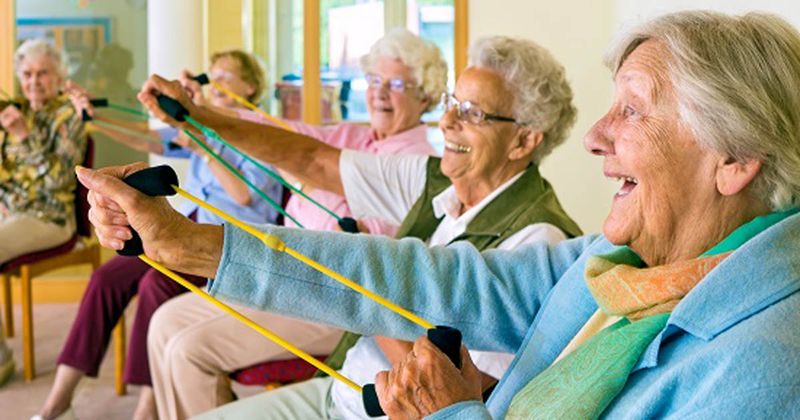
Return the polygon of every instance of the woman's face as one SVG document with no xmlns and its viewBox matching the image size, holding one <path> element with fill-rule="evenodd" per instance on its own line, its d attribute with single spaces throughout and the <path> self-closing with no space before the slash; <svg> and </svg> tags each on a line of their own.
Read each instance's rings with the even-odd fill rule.
<svg viewBox="0 0 800 420">
<path fill-rule="evenodd" d="M 63 81 L 57 70 L 56 64 L 52 58 L 45 54 L 38 54 L 25 57 L 20 63 L 17 74 L 19 79 L 23 94 L 30 102 L 32 107 L 36 109 L 40 108 L 45 105 L 48 101 L 57 97 Z"/>
<path fill-rule="evenodd" d="M 512 155 L 520 127 L 512 122 L 489 120 L 476 124 L 459 118 L 455 108 L 445 113 L 439 121 L 439 126 L 443 133 L 445 142 L 445 149 L 442 157 L 441 168 L 444 174 L 453 180 L 461 178 L 474 181 L 489 181 L 505 177 L 512 162 Z M 470 67 L 464 70 L 457 81 L 455 91 L 453 95 L 458 102 L 463 103 L 469 101 L 473 107 L 477 107 L 485 113 L 508 117 L 512 116 L 512 94 L 507 87 L 502 77 L 494 71 L 475 67 Z M 530 161 L 526 161 L 522 166 L 526 166 Z M 518 165 L 514 165 L 516 171 Z"/>
<path fill-rule="evenodd" d="M 616 74 L 614 100 L 610 110 L 590 130 L 583 141 L 587 150 L 604 158 L 604 176 L 618 180 L 621 185 L 614 197 L 612 207 L 603 227 L 604 233 L 611 242 L 619 245 L 626 244 L 638 252 L 649 265 L 658 265 L 678 259 L 679 250 L 687 246 L 686 241 L 701 232 L 706 232 L 705 223 L 716 223 L 708 213 L 718 195 L 715 182 L 715 169 L 720 158 L 718 154 L 700 146 L 691 131 L 682 122 L 679 116 L 675 91 L 668 77 L 668 69 L 663 46 L 660 42 L 651 40 L 642 44 L 631 53 Z"/>
<path fill-rule="evenodd" d="M 250 97 L 254 92 L 254 88 L 242 79 L 240 65 L 234 58 L 228 56 L 224 56 L 217 59 L 212 65 L 209 70 L 209 78 L 220 85 L 224 88 L 246 99 Z M 241 106 L 236 101 L 217 89 L 212 85 L 210 88 L 210 97 L 211 103 L 215 106 L 226 108 L 236 108 Z"/>
<path fill-rule="evenodd" d="M 368 84 L 366 95 L 367 108 L 370 115 L 370 125 L 377 132 L 378 138 L 383 138 L 403 132 L 420 124 L 421 115 L 427 107 L 429 102 L 423 98 L 416 80 L 414 80 L 412 68 L 404 64 L 399 60 L 381 57 L 369 72 L 369 74 L 383 81 L 379 88 Z M 396 91 L 390 88 L 390 80 L 400 80 L 405 82 L 405 89 L 401 91 Z"/>
</svg>

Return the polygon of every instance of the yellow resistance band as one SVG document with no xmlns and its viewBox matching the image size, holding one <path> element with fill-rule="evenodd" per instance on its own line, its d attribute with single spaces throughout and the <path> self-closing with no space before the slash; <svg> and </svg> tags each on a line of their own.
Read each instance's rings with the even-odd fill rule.
<svg viewBox="0 0 800 420">
<path fill-rule="evenodd" d="M 142 254 L 139 258 L 157 270 L 217 307 L 270 340 L 334 378 L 339 380 L 354 390 L 360 393 L 362 392 L 362 388 L 354 382 L 302 350 L 288 342 L 279 336 L 261 326 L 224 303 L 213 297 L 206 292 L 159 263 Z"/>
<path fill-rule="evenodd" d="M 434 325 L 409 311 L 380 296 L 325 266 L 288 247 L 277 237 L 258 230 L 247 224 L 200 200 L 181 188 L 173 185 L 173 187 L 178 194 L 240 228 L 258 239 L 268 247 L 280 252 L 284 252 L 307 265 L 339 282 L 414 323 L 426 329 L 433 329 Z"/>
<path fill-rule="evenodd" d="M 216 89 L 240 104 L 253 111 L 258 113 L 269 121 L 283 129 L 293 132 L 296 131 L 283 121 L 270 115 L 255 105 L 239 95 L 222 86 L 222 85 L 212 80 L 210 80 L 211 85 Z"/>
</svg>

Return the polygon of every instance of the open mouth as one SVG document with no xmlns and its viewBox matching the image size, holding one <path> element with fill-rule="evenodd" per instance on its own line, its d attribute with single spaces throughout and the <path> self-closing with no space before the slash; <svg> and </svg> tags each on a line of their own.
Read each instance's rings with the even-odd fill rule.
<svg viewBox="0 0 800 420">
<path fill-rule="evenodd" d="M 458 153 L 469 153 L 471 150 L 471 146 L 468 146 L 460 144 L 445 140 L 444 145 L 446 150 L 447 150 Z"/>
<path fill-rule="evenodd" d="M 614 178 L 618 181 L 622 181 L 622 185 L 615 195 L 617 197 L 623 197 L 628 195 L 635 189 L 638 184 L 638 180 L 636 178 L 628 176 L 618 176 Z"/>
</svg>

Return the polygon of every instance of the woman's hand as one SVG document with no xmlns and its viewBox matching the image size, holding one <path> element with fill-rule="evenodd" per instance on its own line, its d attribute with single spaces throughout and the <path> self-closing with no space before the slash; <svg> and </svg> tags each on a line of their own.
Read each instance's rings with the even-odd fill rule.
<svg viewBox="0 0 800 420">
<path fill-rule="evenodd" d="M 195 153 L 202 151 L 202 150 L 184 131 L 180 131 L 171 141 L 185 149 Z"/>
<path fill-rule="evenodd" d="M 15 106 L 9 104 L 0 114 L 0 124 L 2 128 L 17 139 L 23 139 L 27 138 L 30 132 L 29 131 L 23 115 L 19 109 Z"/>
<path fill-rule="evenodd" d="M 420 337 L 414 344 L 413 349 L 403 361 L 393 366 L 392 370 L 380 372 L 376 377 L 376 390 L 381 406 L 391 419 L 419 419 L 458 402 L 470 400 L 481 401 L 481 378 L 480 373 L 473 363 L 466 348 L 462 346 L 461 351 L 462 368 L 460 370 L 426 337 Z"/>
<path fill-rule="evenodd" d="M 83 111 L 86 111 L 89 116 L 94 117 L 94 107 L 91 105 L 89 92 L 71 80 L 68 80 L 65 85 L 65 91 L 69 96 L 71 102 L 79 115 L 81 115 Z"/>
<path fill-rule="evenodd" d="M 176 121 L 162 110 L 157 101 L 157 95 L 165 95 L 176 100 L 192 115 L 199 109 L 194 103 L 184 87 L 177 81 L 169 81 L 159 76 L 154 74 L 147 79 L 136 98 L 157 118 L 166 123 L 176 128 L 187 129 L 197 132 L 195 128 L 188 123 Z"/>
<path fill-rule="evenodd" d="M 179 271 L 210 277 L 214 276 L 221 255 L 222 239 L 222 231 L 219 226 L 197 225 L 173 209 L 164 197 L 148 197 L 121 181 L 124 177 L 147 167 L 143 162 L 129 165 L 92 170 L 80 167 L 75 170 L 81 183 L 89 189 L 88 200 L 90 204 L 89 218 L 95 229 L 101 245 L 117 250 L 122 249 L 125 241 L 132 237 L 132 229 L 136 231 L 141 238 L 145 254 L 149 257 Z"/>
<path fill-rule="evenodd" d="M 187 70 L 183 70 L 180 75 L 178 80 L 180 83 L 188 93 L 194 103 L 198 106 L 203 106 L 207 105 L 201 84 L 192 78 L 195 76 L 195 75 Z"/>
</svg>

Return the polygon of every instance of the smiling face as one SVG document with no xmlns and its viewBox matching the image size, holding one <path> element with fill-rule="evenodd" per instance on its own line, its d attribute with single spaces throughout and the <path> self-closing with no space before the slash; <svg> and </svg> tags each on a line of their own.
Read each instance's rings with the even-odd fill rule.
<svg viewBox="0 0 800 420">
<path fill-rule="evenodd" d="M 35 110 L 39 109 L 52 99 L 58 96 L 59 90 L 63 81 L 58 72 L 56 64 L 52 58 L 45 54 L 35 54 L 24 58 L 20 63 L 17 73 L 23 94 L 31 102 L 31 107 Z"/>
<path fill-rule="evenodd" d="M 618 180 L 621 184 L 603 228 L 606 237 L 617 245 L 627 244 L 643 257 L 648 264 L 655 265 L 697 255 L 690 245 L 690 238 L 708 233 L 707 225 L 720 222 L 712 220 L 721 197 L 716 188 L 716 170 L 722 157 L 716 153 L 700 146 L 691 131 L 680 120 L 675 91 L 668 77 L 668 68 L 665 56 L 666 49 L 660 42 L 651 40 L 643 43 L 632 52 L 621 66 L 615 78 L 616 89 L 611 109 L 591 128 L 584 141 L 587 150 L 604 158 L 604 173 L 607 177 Z M 679 255 L 688 248 L 689 255 Z"/>
<path fill-rule="evenodd" d="M 369 113 L 371 126 L 377 133 L 379 139 L 406 131 L 420 124 L 421 117 L 429 102 L 423 97 L 413 76 L 412 68 L 403 64 L 400 60 L 381 57 L 377 61 L 369 73 L 381 77 L 385 83 L 379 88 L 368 86 L 366 94 L 367 108 Z M 403 79 L 406 83 L 406 89 L 403 93 L 390 90 L 387 81 L 391 79 Z"/>
<path fill-rule="evenodd" d="M 441 163 L 442 172 L 452 180 L 467 179 L 470 183 L 483 182 L 490 182 L 496 186 L 526 167 L 530 162 L 530 156 L 519 156 L 519 138 L 522 128 L 515 123 L 500 121 L 484 121 L 477 125 L 459 119 L 454 108 L 443 115 L 438 124 L 444 135 L 445 149 Z M 454 96 L 460 102 L 468 101 L 479 108 L 485 113 L 504 116 L 512 115 L 512 94 L 499 74 L 491 70 L 475 67 L 466 68 L 457 81 Z M 532 153 L 532 149 L 526 151 Z"/>
<path fill-rule="evenodd" d="M 246 99 L 250 97 L 254 92 L 254 87 L 245 82 L 241 77 L 241 67 L 238 61 L 230 56 L 222 56 L 215 60 L 209 70 L 209 75 L 210 79 L 221 85 L 221 86 Z M 236 108 L 241 106 L 234 100 L 212 86 L 210 90 L 211 103 L 215 106 L 227 108 Z"/>
</svg>

